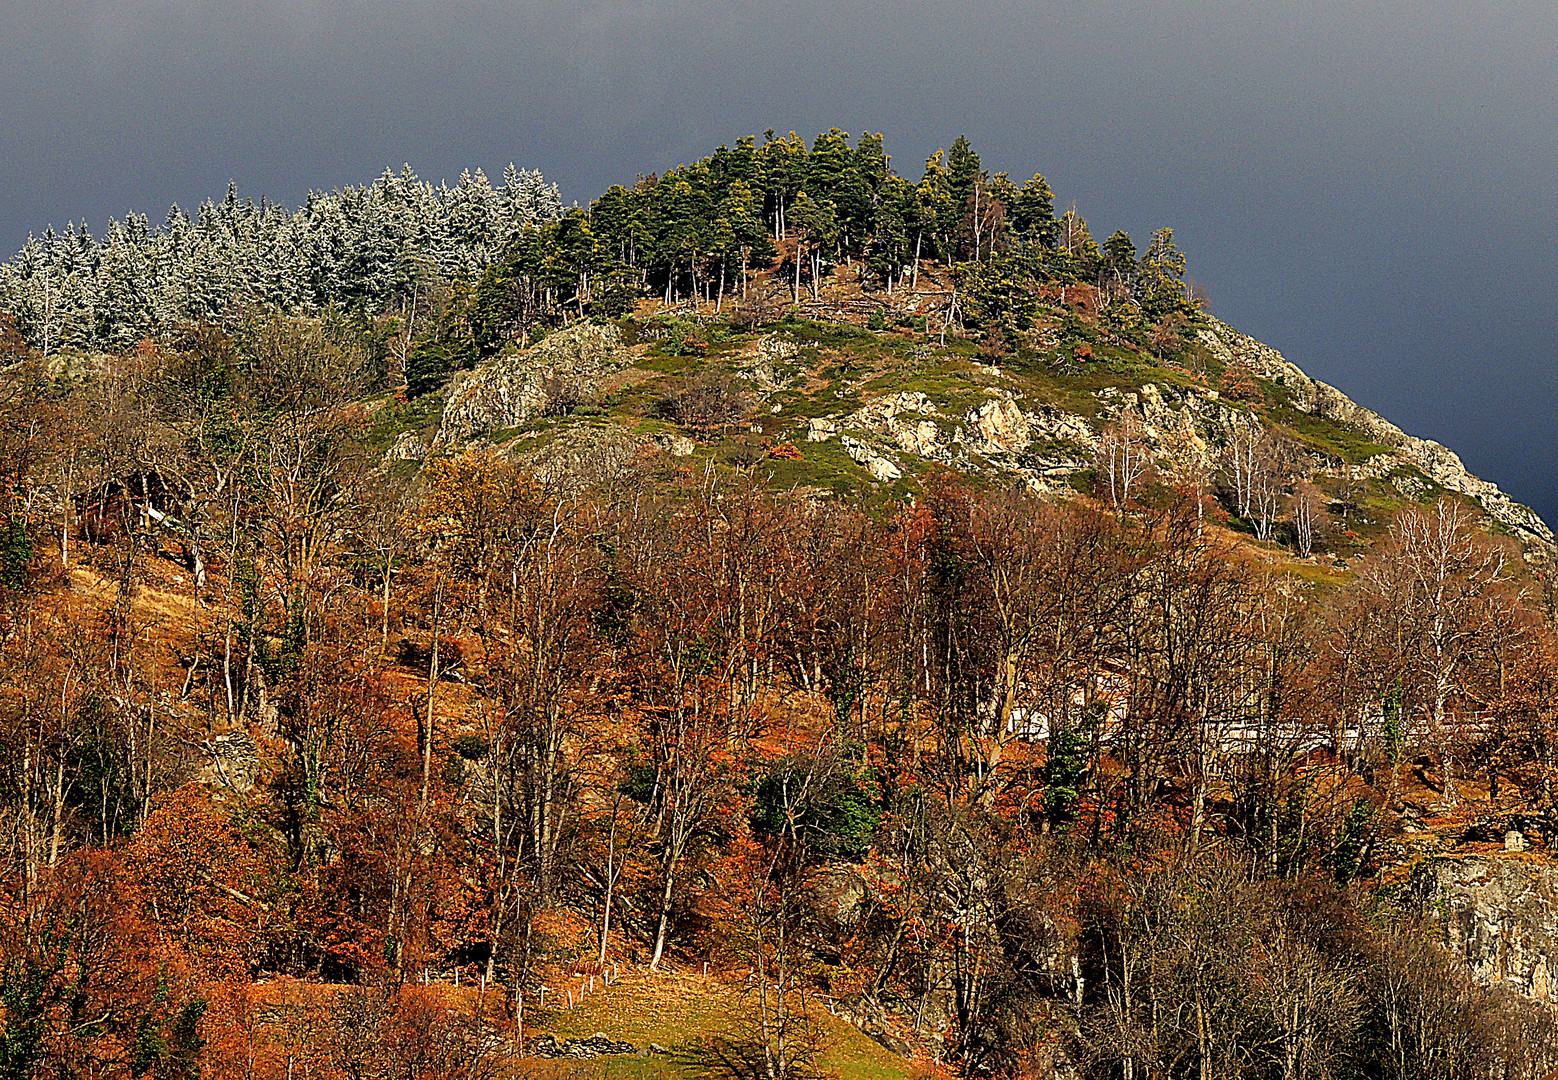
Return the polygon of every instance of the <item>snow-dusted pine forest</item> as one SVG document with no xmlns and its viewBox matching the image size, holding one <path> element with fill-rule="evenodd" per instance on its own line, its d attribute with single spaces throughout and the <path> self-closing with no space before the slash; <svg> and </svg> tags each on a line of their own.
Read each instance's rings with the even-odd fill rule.
<svg viewBox="0 0 1558 1080">
<path fill-rule="evenodd" d="M 224 323 L 250 306 L 302 313 L 337 304 L 383 311 L 422 281 L 474 279 L 527 224 L 557 219 L 563 209 L 558 189 L 538 172 L 508 167 L 497 189 L 480 170 L 463 172 L 455 186 L 421 180 L 407 165 L 398 173 L 388 170 L 370 184 L 310 194 L 301 209 L 241 197 L 233 184 L 222 201 L 203 203 L 193 215 L 175 205 L 156 228 L 145 215 L 130 213 L 94 236 L 84 222 L 31 237 L 12 261 L 0 265 L 0 309 L 14 313 L 20 330 L 45 353 L 59 347 L 118 349 L 186 322 Z"/>
</svg>

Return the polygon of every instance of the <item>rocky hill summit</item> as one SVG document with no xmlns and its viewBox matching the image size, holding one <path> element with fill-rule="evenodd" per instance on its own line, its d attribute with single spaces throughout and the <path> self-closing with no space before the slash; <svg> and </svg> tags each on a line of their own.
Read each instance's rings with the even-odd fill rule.
<svg viewBox="0 0 1558 1080">
<path fill-rule="evenodd" d="M 564 478 L 587 484 L 622 474 L 638 461 L 695 458 L 760 473 L 772 483 L 878 498 L 906 495 L 937 467 L 1063 496 L 1107 488 L 1110 455 L 1132 446 L 1144 464 L 1142 481 L 1200 488 L 1260 539 L 1281 539 L 1296 490 L 1311 484 L 1337 523 L 1321 548 L 1342 559 L 1362 549 L 1400 505 L 1457 496 L 1477 506 L 1492 530 L 1513 536 L 1535 554 L 1551 552 L 1555 535 L 1535 512 L 1468 471 L 1453 451 L 1403 430 L 1287 361 L 1278 351 L 1207 315 L 1185 334 L 1184 347 L 1170 360 L 1102 346 L 1088 359 L 993 353 L 974 341 L 913 329 L 916 312 L 941 308 L 946 293 L 902 297 L 888 312 L 900 326 L 869 329 L 885 320 L 877 306 L 815 305 L 765 324 L 734 322 L 711 312 L 658 310 L 653 304 L 622 321 L 580 321 L 456 376 L 441 393 L 441 415 L 400 436 L 386 452 L 388 459 L 419 460 L 476 445 L 494 445 L 551 481 Z"/>
</svg>

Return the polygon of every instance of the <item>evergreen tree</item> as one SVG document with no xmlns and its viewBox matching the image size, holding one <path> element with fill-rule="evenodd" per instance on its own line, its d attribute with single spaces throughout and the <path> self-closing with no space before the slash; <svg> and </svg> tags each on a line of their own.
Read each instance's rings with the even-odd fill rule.
<svg viewBox="0 0 1558 1080">
<path fill-rule="evenodd" d="M 805 143 L 793 131 L 783 138 L 775 139 L 770 131 L 765 133 L 766 141 L 758 152 L 767 198 L 765 209 L 775 236 L 783 241 L 788 235 L 788 209 L 807 181 L 807 152 Z"/>
<path fill-rule="evenodd" d="M 0 265 L 0 309 L 14 314 L 30 342 L 48 352 L 61 347 L 123 349 L 148 335 L 165 337 L 185 322 L 230 324 L 249 310 L 320 311 L 332 305 L 357 305 L 373 313 L 395 310 L 426 290 L 430 279 L 475 282 L 528 224 L 555 221 L 561 214 L 561 196 L 537 173 L 508 168 L 502 193 L 494 192 L 481 170 L 463 173 L 454 188 L 422 182 L 407 166 L 397 173 L 387 170 L 370 185 L 308 195 L 305 205 L 292 213 L 270 202 L 244 199 L 232 183 L 220 202 L 206 202 L 191 216 L 175 205 L 157 228 L 137 213 L 109 223 L 100 241 L 79 225 L 31 239 L 13 261 Z"/>
<path fill-rule="evenodd" d="M 588 211 L 598 243 L 618 262 L 629 267 L 638 267 L 640 245 L 647 233 L 646 216 L 646 201 L 639 190 L 631 190 L 615 184 L 591 204 Z"/>
<path fill-rule="evenodd" d="M 830 264 L 829 255 L 836 245 L 838 224 L 833 204 L 828 202 L 813 201 L 804 190 L 798 195 L 793 208 L 792 222 L 799 240 L 793 286 L 798 303 L 802 265 L 807 268 L 814 300 L 818 297 L 822 276 Z"/>
<path fill-rule="evenodd" d="M 879 194 L 879 203 L 875 217 L 876 227 L 867 255 L 867 269 L 869 274 L 883 283 L 890 292 L 914 257 L 914 234 L 918 225 L 918 208 L 915 188 L 899 177 L 889 176 L 882 185 Z"/>
<path fill-rule="evenodd" d="M 552 254 L 550 268 L 558 290 L 572 290 L 574 303 L 582 317 L 589 287 L 589 277 L 595 268 L 596 256 L 596 243 L 586 212 L 574 207 L 566 212 L 553 228 Z"/>
<path fill-rule="evenodd" d="M 946 152 L 939 150 L 926 163 L 925 170 L 918 186 L 919 203 L 922 222 L 935 241 L 935 254 L 948 262 L 954 257 L 953 241 L 961 222 L 962 204 L 954 195 L 949 173 L 943 161 Z"/>
<path fill-rule="evenodd" d="M 979 155 L 974 151 L 968 139 L 960 134 L 947 154 L 947 173 L 950 192 L 955 203 L 961 209 L 974 193 L 976 185 L 983 181 L 984 176 Z"/>
<path fill-rule="evenodd" d="M 718 249 L 724 263 L 738 273 L 741 292 L 745 295 L 748 276 L 753 265 L 764 266 L 771 264 L 774 257 L 774 248 L 762 221 L 756 196 L 744 181 L 737 180 L 731 184 L 720 206 L 721 236 Z"/>
<path fill-rule="evenodd" d="M 1104 283 L 1120 299 L 1133 297 L 1136 278 L 1136 249 L 1128 234 L 1122 230 L 1117 230 L 1103 244 Z"/>
<path fill-rule="evenodd" d="M 848 143 L 848 134 L 835 128 L 816 137 L 807 161 L 805 190 L 812 207 L 831 206 L 835 225 L 845 232 L 858 223 L 866 207 L 865 193 L 854 170 L 853 154 Z"/>
<path fill-rule="evenodd" d="M 1102 254 L 1085 221 L 1073 206 L 1060 219 L 1058 223 L 1056 256 L 1052 261 L 1057 278 L 1069 282 L 1090 282 L 1096 279 L 1102 263 Z"/>
<path fill-rule="evenodd" d="M 881 190 L 889 175 L 888 160 L 883 148 L 883 140 L 881 134 L 861 134 L 852 156 L 848 179 L 835 200 L 844 232 L 843 242 L 847 251 L 863 250 L 876 229 L 875 217 L 879 204 Z"/>
<path fill-rule="evenodd" d="M 1017 193 L 1009 206 L 1008 216 L 1014 233 L 1021 242 L 1038 244 L 1046 248 L 1053 247 L 1059 227 L 1054 214 L 1053 194 L 1044 177 L 1037 172 Z"/>
<path fill-rule="evenodd" d="M 1195 305 L 1190 301 L 1184 281 L 1187 260 L 1174 241 L 1172 229 L 1165 227 L 1154 232 L 1151 240 L 1138 265 L 1139 291 L 1143 316 L 1153 323 L 1175 313 L 1189 317 L 1196 314 Z"/>
</svg>

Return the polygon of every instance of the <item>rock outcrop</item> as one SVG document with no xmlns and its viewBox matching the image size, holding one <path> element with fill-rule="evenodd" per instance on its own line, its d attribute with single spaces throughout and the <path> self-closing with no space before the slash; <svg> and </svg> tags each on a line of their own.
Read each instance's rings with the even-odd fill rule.
<svg viewBox="0 0 1558 1080">
<path fill-rule="evenodd" d="M 629 364 L 632 356 L 622 345 L 620 332 L 616 326 L 579 323 L 555 333 L 526 350 L 491 361 L 455 377 L 449 384 L 446 405 L 433 449 L 454 445 L 485 431 L 515 427 L 544 414 L 562 394 L 576 396 L 598 391 L 603 378 Z"/>
<path fill-rule="evenodd" d="M 665 1048 L 652 1043 L 642 1051 L 632 1043 L 613 1039 L 604 1033 L 597 1032 L 586 1038 L 560 1040 L 550 1034 L 544 1034 L 529 1042 L 527 1050 L 531 1055 L 544 1058 L 591 1059 L 599 1057 L 634 1055 L 645 1057 L 654 1054 L 667 1054 Z"/>
<path fill-rule="evenodd" d="M 772 335 L 768 335 L 761 338 L 748 350 L 737 367 L 748 377 L 759 392 L 766 394 L 782 389 L 790 384 L 796 371 L 796 362 L 800 349 L 793 341 Z"/>
<path fill-rule="evenodd" d="M 1045 402 L 1026 402 L 1007 390 L 986 389 L 987 401 L 954 412 L 940 408 L 922 392 L 897 392 L 870 399 L 852 413 L 806 419 L 805 438 L 814 443 L 838 437 L 849 456 L 880 482 L 894 482 L 908 470 L 904 454 L 970 471 L 1002 471 L 1019 477 L 1036 490 L 1061 490 L 1070 474 L 1090 464 L 1103 426 L 1131 415 L 1143 439 L 1165 465 L 1213 466 L 1237 428 L 1257 421 L 1247 405 L 1223 399 L 1216 390 L 1164 381 L 1126 389 L 1108 386 L 1097 391 L 1100 407 L 1097 421 L 1067 412 Z M 1474 499 L 1490 517 L 1526 543 L 1552 549 L 1555 535 L 1535 512 L 1513 500 L 1496 486 L 1469 473 L 1456 454 L 1438 443 L 1410 435 L 1327 384 L 1312 379 L 1275 350 L 1213 319 L 1197 333 L 1201 342 L 1223 366 L 1240 365 L 1256 377 L 1282 386 L 1293 409 L 1350 427 L 1385 451 L 1352 468 L 1356 479 L 1387 478 L 1406 498 L 1417 498 L 1428 490 L 1428 482 Z M 1338 468 L 1316 457 L 1313 468 Z"/>
<path fill-rule="evenodd" d="M 1050 489 L 1089 463 L 1097 438 L 1087 420 L 1042 403 L 1029 412 L 1012 393 L 988 392 L 988 400 L 949 415 L 921 392 L 902 392 L 874 398 L 852 413 L 806 420 L 805 440 L 818 443 L 837 436 L 848 455 L 880 482 L 891 482 L 903 475 L 904 454 L 969 470 L 995 469 L 1020 476 L 1036 489 Z M 1051 452 L 1047 456 L 1028 453 L 1041 440 Z"/>
<path fill-rule="evenodd" d="M 1423 914 L 1438 921 L 1447 945 L 1478 978 L 1490 984 L 1499 984 L 1543 1002 L 1558 1001 L 1558 867 L 1514 852 L 1502 855 L 1433 858 L 1419 865 L 1410 881 L 1409 896 Z M 1506 847 L 1516 849 L 1523 845 L 1506 840 Z"/>
<path fill-rule="evenodd" d="M 980 382 L 936 400 L 919 390 L 900 390 L 868 398 L 854 410 L 799 420 L 807 442 L 837 440 L 850 458 L 880 484 L 893 484 L 931 461 L 970 473 L 1007 475 L 1038 491 L 1066 493 L 1076 472 L 1091 466 L 1107 426 L 1128 422 L 1170 474 L 1201 475 L 1215 466 L 1238 429 L 1261 421 L 1248 405 L 1179 378 L 1099 388 L 1086 416 L 1023 395 L 994 368 Z M 1279 352 L 1211 318 L 1196 334 L 1215 360 L 1277 387 L 1290 408 L 1350 429 L 1379 451 L 1346 465 L 1313 449 L 1299 472 L 1347 472 L 1353 480 L 1384 480 L 1408 499 L 1424 498 L 1433 485 L 1472 498 L 1492 520 L 1527 544 L 1552 551 L 1555 535 L 1536 513 L 1467 471 L 1457 455 L 1438 443 L 1409 435 L 1335 388 L 1311 378 Z M 617 327 L 580 323 L 555 333 L 527 350 L 496 359 L 451 380 L 439 430 L 430 443 L 418 433 L 404 434 L 386 454 L 386 461 L 425 459 L 497 430 L 520 428 L 541 416 L 564 414 L 571 404 L 601 399 L 610 376 L 633 363 Z M 511 453 L 550 478 L 619 475 L 647 441 L 612 425 L 575 423 L 575 416 L 550 437 L 516 443 Z M 736 369 L 765 401 L 805 383 L 806 354 L 795 341 L 772 333 L 758 338 L 735 358 Z M 690 437 L 674 431 L 648 437 L 649 444 L 677 457 L 694 450 Z M 769 412 L 783 412 L 784 401 L 774 401 Z"/>
<path fill-rule="evenodd" d="M 408 431 L 401 434 L 385 453 L 383 459 L 386 463 L 400 461 L 424 461 L 432 450 L 421 431 Z"/>
<path fill-rule="evenodd" d="M 200 744 L 208 759 L 198 776 L 206 782 L 245 794 L 252 790 L 262 768 L 258 747 L 251 736 L 243 729 L 235 729 Z"/>
<path fill-rule="evenodd" d="M 646 447 L 657 445 L 613 421 L 575 422 L 561 428 L 534 447 L 527 447 L 521 439 L 505 454 L 543 485 L 571 489 L 579 489 L 614 479 L 622 475 Z"/>
</svg>

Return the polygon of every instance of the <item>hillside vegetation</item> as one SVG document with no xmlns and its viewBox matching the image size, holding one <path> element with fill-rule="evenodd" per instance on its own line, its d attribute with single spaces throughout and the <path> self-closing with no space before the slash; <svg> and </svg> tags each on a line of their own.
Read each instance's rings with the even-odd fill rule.
<svg viewBox="0 0 1558 1080">
<path fill-rule="evenodd" d="M 4 1077 L 1001 1076 L 1116 1078 L 1545 1077 L 1558 1065 L 1545 955 L 1514 971 L 1455 919 L 1417 864 L 1450 854 L 1544 872 L 1553 820 L 1554 536 L 1531 510 L 1210 315 L 1167 228 L 1140 249 L 1121 231 L 1098 244 L 1075 209 L 1059 214 L 1042 176 L 1015 185 L 959 139 L 913 182 L 892 171 L 879 138 L 829 131 L 811 143 L 770 134 L 566 210 L 537 173 L 434 189 L 405 172 L 289 210 L 228 200 L 151 230 L 142 219 L 35 241 L 0 272 L 0 453 L 8 495 L 0 530 L 0 999 Z"/>
</svg>

